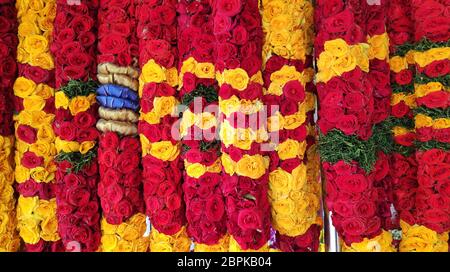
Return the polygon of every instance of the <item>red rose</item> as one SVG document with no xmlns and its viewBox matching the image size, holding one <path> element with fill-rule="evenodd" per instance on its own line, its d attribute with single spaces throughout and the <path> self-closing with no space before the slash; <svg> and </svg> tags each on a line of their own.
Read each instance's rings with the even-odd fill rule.
<svg viewBox="0 0 450 272">
<path fill-rule="evenodd" d="M 243 45 L 246 43 L 247 43 L 249 36 L 248 38 L 248 33 L 246 29 L 242 26 L 239 25 L 235 27 L 232 32 L 233 37 L 232 39 L 233 43 L 237 44 L 238 45 Z"/>
<path fill-rule="evenodd" d="M 80 52 L 74 52 L 76 53 L 72 53 L 67 56 L 66 55 L 67 60 L 67 64 L 72 66 L 81 67 L 86 67 L 90 66 L 93 60 L 93 58 L 88 54 Z"/>
<path fill-rule="evenodd" d="M 238 214 L 237 223 L 240 228 L 244 230 L 256 230 L 261 229 L 263 223 L 261 218 L 257 211 L 253 209 L 243 209 L 238 212 Z"/>
<path fill-rule="evenodd" d="M 80 33 L 89 31 L 94 25 L 94 19 L 87 15 L 81 15 L 83 16 L 78 16 L 73 18 L 69 25 L 69 27 L 73 29 L 75 33 Z"/>
<path fill-rule="evenodd" d="M 100 165 L 108 168 L 115 167 L 116 163 L 117 162 L 119 158 L 114 149 L 107 149 L 105 150 L 100 150 L 99 153 L 99 161 Z"/>
<path fill-rule="evenodd" d="M 176 194 L 170 194 L 166 199 L 166 204 L 167 208 L 171 211 L 175 211 L 179 209 L 181 206 L 182 201 L 181 200 L 180 196 Z"/>
<path fill-rule="evenodd" d="M 97 139 L 99 135 L 99 133 L 96 128 L 90 127 L 92 128 L 85 129 L 81 129 L 77 130 L 76 141 L 78 142 L 93 141 Z"/>
<path fill-rule="evenodd" d="M 365 99 L 363 95 L 361 93 L 355 92 L 353 93 L 349 93 L 345 96 L 344 105 L 347 109 L 355 111 L 359 111 L 360 110 L 364 107 L 365 103 Z"/>
<path fill-rule="evenodd" d="M 400 85 L 407 85 L 412 83 L 413 75 L 412 71 L 408 69 L 404 70 L 403 70 L 398 73 L 395 74 L 394 79 L 395 77 L 395 82 Z"/>
<path fill-rule="evenodd" d="M 29 169 L 31 169 L 40 166 L 44 163 L 44 159 L 43 158 L 38 156 L 35 153 L 28 151 L 24 153 L 22 158 L 21 160 L 21 164 L 25 167 Z"/>
<path fill-rule="evenodd" d="M 138 152 L 132 151 L 128 151 L 130 152 L 125 152 L 119 155 L 118 159 L 117 160 L 117 165 L 118 169 L 121 173 L 126 174 L 131 172 L 139 166 L 139 156 Z"/>
<path fill-rule="evenodd" d="M 111 185 L 107 187 L 106 192 L 106 197 L 109 201 L 111 204 L 115 204 L 119 203 L 119 201 L 123 199 L 124 193 L 123 189 L 117 184 L 116 183 L 109 184 Z"/>
<path fill-rule="evenodd" d="M 399 118 L 401 118 L 405 116 L 410 112 L 410 108 L 408 107 L 404 101 L 401 101 L 401 102 L 391 107 L 391 113 L 394 117 Z"/>
<path fill-rule="evenodd" d="M 24 65 L 25 68 L 23 72 L 24 77 L 28 78 L 37 83 L 42 83 L 46 82 L 50 79 L 50 75 L 49 71 L 46 70 L 39 67 L 28 65 Z"/>
<path fill-rule="evenodd" d="M 240 93 L 240 98 L 250 100 L 254 100 L 257 98 L 261 97 L 263 92 L 262 87 L 260 84 L 256 83 L 252 83 L 248 85 L 248 86 L 244 91 Z M 258 67 L 257 65 L 256 67 Z"/>
<path fill-rule="evenodd" d="M 33 128 L 27 125 L 24 125 L 20 124 L 17 129 L 16 132 L 18 138 L 23 141 L 29 144 L 33 144 L 37 139 L 37 134 L 36 129 Z"/>
<path fill-rule="evenodd" d="M 66 194 L 68 203 L 74 206 L 82 206 L 86 205 L 89 201 L 90 197 L 90 193 L 88 190 L 78 187 L 74 187 L 76 188 L 68 188 Z"/>
<path fill-rule="evenodd" d="M 120 143 L 120 150 L 124 151 L 139 152 L 140 152 L 140 143 L 138 138 L 132 137 L 123 137 Z"/>
<path fill-rule="evenodd" d="M 104 37 L 99 44 L 99 50 L 104 54 L 117 54 L 122 52 L 126 50 L 127 48 L 127 44 L 128 44 L 125 38 L 119 35 L 110 33 Z"/>
<path fill-rule="evenodd" d="M 369 182 L 366 177 L 361 174 L 352 174 L 354 175 L 350 175 L 340 176 L 336 178 L 335 182 L 337 186 L 340 190 L 342 190 L 354 193 L 361 193 L 365 191 L 369 186 Z"/>
<path fill-rule="evenodd" d="M 237 15 L 241 10 L 243 4 L 242 4 L 241 0 L 217 0 L 216 5 L 217 13 L 226 16 L 231 17 Z"/>
<path fill-rule="evenodd" d="M 119 138 L 117 134 L 113 132 L 107 132 L 103 134 L 102 135 L 100 139 L 100 146 L 102 149 L 111 148 L 109 149 L 114 149 L 118 148 L 119 144 Z"/>
<path fill-rule="evenodd" d="M 226 42 L 224 43 L 218 43 L 217 46 L 217 51 L 215 52 L 217 55 L 217 59 L 221 61 L 226 61 L 231 58 L 237 55 L 237 50 L 236 46 L 230 43 Z"/>
<path fill-rule="evenodd" d="M 362 219 L 355 217 L 351 218 L 347 218 L 342 221 L 342 226 L 343 230 L 347 235 L 356 236 L 361 235 L 366 231 L 366 227 Z"/>
<path fill-rule="evenodd" d="M 222 218 L 225 212 L 225 207 L 224 202 L 221 196 L 222 195 L 214 194 L 207 199 L 205 207 L 206 215 L 208 219 L 214 222 L 219 222 Z"/>
<path fill-rule="evenodd" d="M 295 102 L 291 100 L 285 100 L 281 105 L 280 111 L 283 116 L 293 115 L 294 114 L 298 112 L 298 103 Z"/>
<path fill-rule="evenodd" d="M 450 61 L 448 60 L 438 60 L 440 61 L 435 61 L 431 63 L 424 68 L 424 73 L 429 77 L 434 78 L 444 76 L 450 73 Z"/>
<path fill-rule="evenodd" d="M 132 204 L 128 201 L 124 199 L 122 199 L 116 206 L 115 210 L 117 214 L 125 218 L 129 218 L 132 214 L 133 210 L 133 208 Z"/>
<path fill-rule="evenodd" d="M 353 115 L 343 115 L 345 116 L 341 116 L 337 122 L 336 127 L 346 134 L 347 135 L 351 135 L 357 131 L 358 131 L 359 127 L 359 125 L 357 117 Z"/>
<path fill-rule="evenodd" d="M 447 154 L 446 153 L 446 152 L 440 149 L 431 149 L 429 150 L 421 153 L 417 153 L 417 161 L 419 162 L 421 161 L 425 165 L 435 164 L 444 162 L 445 159 Z"/>
<path fill-rule="evenodd" d="M 302 102 L 304 101 L 305 97 L 305 90 L 300 81 L 296 80 L 292 81 L 287 82 L 283 88 L 283 93 L 285 97 L 297 103 Z"/>
<path fill-rule="evenodd" d="M 354 214 L 354 206 L 350 203 L 345 201 L 337 200 L 337 201 L 333 203 L 332 208 L 335 213 L 343 217 L 352 217 Z"/>
<path fill-rule="evenodd" d="M 331 17 L 327 18 L 324 22 L 324 29 L 325 31 L 333 34 L 336 33 L 344 33 L 349 29 L 352 24 L 354 24 L 354 18 L 352 12 L 347 9 Z"/>
<path fill-rule="evenodd" d="M 368 218 L 369 218 L 375 215 L 376 211 L 376 207 L 373 202 L 368 200 L 369 199 L 363 199 L 356 204 L 355 209 L 356 215 L 361 217 Z"/>
</svg>

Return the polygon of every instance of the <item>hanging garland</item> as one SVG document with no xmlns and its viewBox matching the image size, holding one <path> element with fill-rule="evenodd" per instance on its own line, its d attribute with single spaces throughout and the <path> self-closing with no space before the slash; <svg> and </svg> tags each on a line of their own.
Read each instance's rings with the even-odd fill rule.
<svg viewBox="0 0 450 272">
<path fill-rule="evenodd" d="M 450 196 L 448 192 L 450 177 L 450 168 L 449 164 L 450 154 L 450 113 L 449 109 L 450 101 L 449 86 L 450 62 L 450 19 L 447 13 L 448 5 L 447 1 L 433 0 L 412 0 L 412 12 L 415 24 L 414 35 L 414 61 L 416 65 L 416 71 L 414 79 L 414 89 L 416 97 L 417 107 L 415 111 L 415 126 L 417 137 L 416 145 L 418 149 L 416 155 L 418 166 L 417 178 L 418 186 L 416 197 L 416 213 L 417 223 L 439 236 L 444 235 L 448 240 L 448 233 L 450 229 Z M 436 247 L 431 251 L 438 251 L 449 252 L 448 243 L 446 247 Z"/>
<path fill-rule="evenodd" d="M 377 211 L 377 205 L 378 199 L 371 172 L 376 161 L 375 144 L 370 138 L 372 134 L 372 121 L 374 110 L 374 99 L 373 88 L 367 76 L 369 69 L 369 46 L 362 27 L 360 14 L 363 7 L 360 1 L 317 1 L 316 12 L 316 28 L 317 34 L 315 45 L 318 72 L 316 76 L 319 104 L 320 149 L 323 165 L 324 176 L 326 180 L 327 205 L 332 214 L 333 224 L 343 241 L 343 251 L 347 248 L 358 248 L 365 238 L 372 240 L 368 247 L 364 247 L 364 251 L 391 251 L 391 241 L 386 242 L 380 242 L 385 236 L 381 228 L 382 223 Z"/>
<path fill-rule="evenodd" d="M 0 1 L 0 22 L 2 22 L 2 29 L 0 32 L 0 72 L 2 76 L 0 80 L 0 226 L 0 252 L 17 252 L 20 248 L 20 239 L 16 230 L 17 226 L 16 212 L 15 210 L 16 200 L 14 196 L 14 160 L 13 156 L 14 140 L 13 121 L 12 117 L 13 111 L 13 105 L 9 102 L 13 100 L 13 84 L 17 74 L 17 66 L 15 61 L 18 42 L 16 35 L 17 31 L 17 27 L 16 10 L 14 6 L 14 1 L 9 0 L 7 1 Z"/>
<path fill-rule="evenodd" d="M 269 106 L 269 131 L 275 151 L 271 153 L 271 162 L 269 178 L 269 199 L 271 203 L 272 224 L 276 232 L 276 246 L 283 251 L 318 251 L 320 226 L 316 224 L 321 221 L 317 214 L 320 207 L 320 186 L 317 175 L 309 175 L 308 167 L 318 171 L 315 151 L 315 130 L 313 126 L 313 115 L 315 104 L 312 85 L 313 73 L 312 69 L 313 13 L 313 7 L 310 1 L 280 3 L 282 2 L 269 0 L 262 2 L 262 14 L 263 26 L 266 37 L 263 53 L 265 63 L 264 76 L 264 103 Z M 278 111 L 270 106 L 281 107 Z"/>
<path fill-rule="evenodd" d="M 184 107 L 180 127 L 180 136 L 183 140 L 182 155 L 184 162 L 184 181 L 183 185 L 184 199 L 186 204 L 187 232 L 195 243 L 195 251 L 228 251 L 228 239 L 226 235 L 226 223 L 225 202 L 221 188 L 221 176 L 220 143 L 217 139 L 218 123 L 216 111 L 218 104 L 218 87 L 215 78 L 213 43 L 214 39 L 212 9 L 208 0 L 190 2 L 183 0 L 178 3 L 178 41 L 180 89 L 181 102 Z"/>
<path fill-rule="evenodd" d="M 55 0 L 46 0 L 35 4 L 30 1 L 16 1 L 17 17 L 19 22 L 18 31 L 19 44 L 17 50 L 17 60 L 19 64 L 19 75 L 14 84 L 15 125 L 16 137 L 15 172 L 16 188 L 20 195 L 18 199 L 17 212 L 19 234 L 26 245 L 24 251 L 60 251 L 58 224 L 56 217 L 56 204 L 54 187 L 56 167 L 54 162 L 55 150 L 55 133 L 52 127 L 52 123 L 55 117 L 54 106 L 54 63 L 50 51 L 50 43 L 52 36 L 56 5 Z"/>
<path fill-rule="evenodd" d="M 372 118 L 372 122 L 375 127 L 372 138 L 376 145 L 377 160 L 372 171 L 374 186 L 377 191 L 377 212 L 382 222 L 382 230 L 390 231 L 396 227 L 397 223 L 395 217 L 391 212 L 391 206 L 393 202 L 392 191 L 392 179 L 390 175 L 390 156 L 392 151 L 389 147 L 389 143 L 392 142 L 391 130 L 389 128 L 391 122 L 389 118 L 391 109 L 390 102 L 392 91 L 390 84 L 389 49 L 389 37 L 386 31 L 386 16 L 388 9 L 387 0 L 381 0 L 379 3 L 371 4 L 363 0 L 363 8 L 364 12 L 360 15 L 364 17 L 364 27 L 369 47 L 369 63 L 370 69 L 367 77 L 373 87 L 374 95 L 374 112 Z M 393 240 L 389 231 L 383 234 L 383 239 L 386 243 Z"/>
<path fill-rule="evenodd" d="M 99 37 L 97 63 L 97 78 L 102 85 L 97 90 L 97 101 L 100 106 L 98 112 L 100 118 L 97 122 L 97 129 L 103 134 L 100 136 L 98 153 L 100 180 L 98 187 L 98 192 L 103 214 L 101 225 L 102 230 L 101 247 L 102 252 L 147 252 L 149 244 L 149 238 L 144 236 L 146 229 L 146 218 L 144 214 L 144 205 L 142 193 L 142 179 L 141 170 L 139 165 L 141 149 L 137 133 L 139 98 L 138 93 L 138 40 L 133 30 L 136 26 L 134 0 L 118 1 L 100 0 L 99 5 L 98 18 L 99 24 L 98 33 Z"/>
<path fill-rule="evenodd" d="M 100 203 L 97 195 L 98 175 L 97 152 L 97 142 L 99 134 L 95 127 L 97 117 L 96 90 L 98 85 L 95 80 L 96 70 L 95 52 L 96 40 L 96 31 L 95 21 L 98 3 L 89 1 L 81 1 L 73 6 L 64 0 L 58 0 L 55 21 L 55 31 L 53 43 L 51 49 L 55 57 L 56 69 L 56 86 L 58 90 L 55 95 L 56 116 L 54 126 L 57 137 L 55 142 L 57 153 L 56 160 L 58 164 L 56 198 L 57 196 L 57 212 L 59 227 L 59 233 L 67 251 L 79 251 L 88 252 L 97 251 L 99 247 L 101 234 L 100 227 Z"/>
<path fill-rule="evenodd" d="M 176 0 L 163 0 L 161 1 L 140 1 L 137 7 L 138 30 L 141 74 L 139 78 L 139 95 L 141 99 L 141 112 L 139 124 L 139 130 L 142 148 L 142 158 L 144 185 L 144 199 L 146 206 L 146 213 L 150 218 L 152 226 L 150 244 L 150 251 L 164 251 L 185 252 L 190 250 L 190 240 L 186 233 L 185 225 L 186 221 L 181 182 L 182 176 L 181 143 L 173 137 L 171 131 L 178 118 L 174 116 L 179 102 L 176 88 L 178 84 L 177 55 L 176 45 L 177 39 Z"/>
<path fill-rule="evenodd" d="M 413 116 L 413 111 L 416 107 L 413 80 L 413 67 L 414 61 L 412 51 L 409 50 L 414 28 L 411 16 L 411 1 L 399 0 L 390 1 L 388 13 L 388 29 L 390 41 L 390 53 L 391 86 L 393 93 L 391 99 L 391 118 L 385 123 L 389 124 L 388 129 L 391 129 L 393 137 L 389 147 L 392 151 L 390 168 L 391 172 L 393 196 L 393 204 L 398 214 L 402 235 L 396 237 L 396 241 L 401 239 L 401 243 L 409 239 L 408 234 L 411 233 L 402 227 L 415 224 L 415 201 L 417 186 L 417 163 L 415 159 L 415 151 L 414 144 L 415 136 Z M 406 248 L 400 245 L 399 250 L 401 251 Z"/>
<path fill-rule="evenodd" d="M 246 1 L 232 1 L 216 0 L 212 1 L 215 43 L 215 62 L 216 76 L 219 86 L 220 130 L 220 136 L 222 143 L 222 190 L 226 199 L 227 223 L 227 228 L 230 235 L 230 251 L 252 250 L 263 251 L 268 251 L 268 243 L 270 232 L 270 206 L 267 198 L 269 158 L 263 148 L 263 144 L 267 139 L 267 132 L 264 124 L 258 124 L 258 115 L 263 114 L 262 93 L 263 78 L 260 69 L 262 61 L 261 56 L 263 34 L 261 24 L 258 1 L 254 0 Z"/>
</svg>

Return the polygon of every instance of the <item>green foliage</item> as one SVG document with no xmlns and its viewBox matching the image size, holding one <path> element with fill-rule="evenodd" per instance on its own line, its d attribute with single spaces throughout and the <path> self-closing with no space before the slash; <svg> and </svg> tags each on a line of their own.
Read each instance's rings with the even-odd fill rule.
<svg viewBox="0 0 450 272">
<path fill-rule="evenodd" d="M 445 118 L 450 118 L 450 108 L 448 108 L 448 107 L 444 109 L 440 108 L 431 108 L 423 107 L 419 107 L 414 110 L 415 114 L 422 114 L 431 117 L 432 119 Z"/>
<path fill-rule="evenodd" d="M 90 165 L 92 161 L 96 156 L 96 150 L 94 149 L 89 150 L 86 154 L 82 154 L 79 152 L 72 152 L 68 153 L 64 152 L 59 153 L 55 158 L 55 161 L 58 162 L 68 161 L 72 166 L 72 168 L 67 169 L 67 173 L 71 173 L 72 172 L 77 173 L 81 171 L 85 166 Z"/>
<path fill-rule="evenodd" d="M 206 99 L 207 103 L 217 102 L 218 100 L 218 94 L 214 87 L 212 86 L 204 86 L 203 84 L 199 84 L 196 89 L 195 89 L 191 92 L 183 96 L 182 100 L 182 104 L 188 106 L 192 103 L 193 103 L 195 98 L 198 97 L 202 97 Z"/>
<path fill-rule="evenodd" d="M 90 79 L 86 82 L 78 80 L 70 80 L 65 86 L 61 87 L 61 89 L 69 99 L 79 96 L 87 96 L 92 93 L 95 93 L 98 87 L 98 83 L 95 81 Z"/>
</svg>

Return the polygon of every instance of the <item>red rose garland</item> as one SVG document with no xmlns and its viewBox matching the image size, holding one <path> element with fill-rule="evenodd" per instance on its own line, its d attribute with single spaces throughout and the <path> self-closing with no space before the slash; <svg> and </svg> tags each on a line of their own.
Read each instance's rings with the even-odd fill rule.
<svg viewBox="0 0 450 272">
<path fill-rule="evenodd" d="M 378 214 L 382 221 L 382 228 L 385 230 L 392 230 L 397 224 L 391 213 L 391 205 L 393 201 L 391 185 L 392 185 L 390 173 L 390 152 L 387 148 L 392 141 L 390 130 L 381 128 L 390 124 L 390 101 L 392 93 L 390 82 L 389 51 L 389 38 L 386 29 L 386 24 L 387 4 L 386 0 L 382 0 L 378 3 L 372 4 L 364 3 L 365 15 L 365 30 L 370 48 L 369 49 L 370 71 L 369 69 L 368 78 L 374 90 L 374 113 L 372 119 L 373 124 L 375 125 L 373 137 L 376 139 L 377 159 L 373 170 L 374 186 L 377 190 L 378 195 L 377 200 Z"/>
<path fill-rule="evenodd" d="M 265 92 L 264 102 L 269 106 L 268 111 L 271 115 L 269 130 L 275 150 L 271 155 L 271 164 L 269 178 L 269 197 L 272 207 L 272 224 L 276 231 L 276 247 L 283 251 L 318 251 L 321 226 L 315 224 L 321 221 L 318 212 L 320 205 L 320 185 L 318 178 L 319 164 L 315 150 L 314 108 L 315 104 L 312 63 L 312 46 L 313 40 L 312 33 L 314 11 L 311 1 L 289 2 L 285 4 L 286 9 L 276 9 L 279 1 L 263 1 L 262 12 L 263 25 L 266 37 L 262 55 L 267 59 L 264 72 Z M 287 25 L 278 25 L 285 23 L 281 19 L 283 15 L 293 22 Z M 270 107 L 280 107 L 279 111 Z M 302 18 L 297 18 L 298 14 L 302 14 Z M 284 35 L 291 32 L 289 36 Z"/>
<path fill-rule="evenodd" d="M 101 0 L 99 4 L 98 19 L 99 24 L 98 31 L 98 57 L 97 78 L 103 85 L 97 89 L 97 99 L 100 104 L 99 113 L 100 119 L 97 123 L 97 129 L 103 133 L 99 140 L 99 147 L 98 151 L 100 180 L 98 188 L 98 193 L 103 211 L 101 249 L 103 252 L 114 251 L 137 251 L 144 252 L 148 250 L 148 238 L 144 237 L 146 229 L 146 219 L 144 214 L 144 203 L 142 195 L 142 174 L 139 166 L 141 149 L 139 140 L 137 136 L 137 124 L 139 116 L 137 112 L 138 100 L 138 40 L 132 29 L 136 28 L 135 4 L 132 0 L 122 1 Z"/>
<path fill-rule="evenodd" d="M 230 251 L 251 250 L 267 251 L 270 228 L 270 209 L 267 197 L 268 185 L 268 174 L 269 158 L 262 149 L 262 145 L 267 139 L 267 132 L 264 125 L 258 124 L 257 119 L 264 111 L 261 101 L 263 93 L 262 88 L 263 81 L 260 69 L 262 61 L 261 57 L 262 41 L 263 36 L 259 11 L 258 1 L 237 1 L 217 0 L 212 2 L 215 40 L 215 67 L 220 88 L 219 92 L 220 122 L 220 134 L 222 142 L 222 162 L 223 166 L 222 189 L 226 199 L 227 223 L 228 231 L 232 237 L 230 244 Z"/>
<path fill-rule="evenodd" d="M 369 139 L 372 134 L 372 121 L 374 109 L 374 99 L 373 88 L 367 76 L 369 69 L 369 57 L 362 16 L 364 5 L 359 1 L 336 1 L 317 1 L 316 12 L 316 26 L 317 36 L 315 44 L 318 72 L 316 76 L 319 104 L 319 119 L 318 124 L 321 131 L 320 144 L 320 149 L 323 165 L 324 176 L 326 180 L 326 201 L 328 208 L 332 213 L 333 223 L 344 242 L 343 247 L 344 251 L 366 251 L 373 250 L 369 245 L 370 239 L 375 238 L 378 246 L 375 250 L 386 251 L 390 249 L 390 242 L 384 242 L 385 235 L 381 231 L 381 219 L 377 212 L 378 193 L 374 186 L 373 175 L 369 175 L 376 160 L 375 148 L 373 142 Z"/>
<path fill-rule="evenodd" d="M 146 213 L 150 218 L 152 226 L 152 232 L 150 246 L 151 251 L 189 251 L 190 242 L 185 232 L 185 207 L 182 194 L 181 171 L 183 163 L 180 159 L 181 146 L 179 141 L 171 135 L 173 126 L 178 118 L 174 116 L 178 104 L 177 93 L 175 88 L 178 84 L 177 57 L 176 43 L 177 39 L 176 0 L 160 0 L 158 1 L 140 1 L 137 7 L 138 30 L 141 74 L 139 80 L 139 94 L 141 98 L 141 113 L 139 125 L 143 156 L 144 199 L 146 206 Z"/>
<path fill-rule="evenodd" d="M 97 251 L 100 241 L 100 204 L 97 194 L 98 172 L 98 165 L 96 159 L 96 147 L 98 136 L 98 132 L 95 127 L 97 116 L 97 108 L 95 98 L 97 84 L 94 80 L 96 73 L 95 49 L 96 33 L 95 21 L 98 2 L 82 1 L 73 6 L 64 0 L 57 0 L 54 37 L 51 49 L 55 57 L 56 69 L 56 86 L 59 90 L 55 95 L 56 117 L 54 123 L 54 128 L 57 136 L 56 143 L 58 168 L 57 173 L 57 213 L 61 238 L 67 250 L 88 252 Z"/>
<path fill-rule="evenodd" d="M 56 166 L 54 162 L 55 150 L 55 134 L 51 124 L 55 116 L 54 101 L 54 63 L 50 52 L 49 45 L 53 30 L 53 22 L 55 14 L 55 0 L 42 1 L 42 5 L 33 5 L 31 1 L 22 1 L 22 5 L 17 5 L 18 33 L 19 42 L 17 50 L 17 60 L 19 64 L 19 76 L 14 83 L 14 97 L 16 141 L 15 170 L 16 189 L 19 193 L 17 209 L 18 229 L 21 237 L 25 244 L 23 251 L 62 251 L 58 230 L 58 224 L 56 216 L 56 209 L 55 190 L 54 186 Z M 38 14 L 33 17 L 26 16 L 29 14 Z"/>
<path fill-rule="evenodd" d="M 14 197 L 14 190 L 13 186 L 14 180 L 14 165 L 13 156 L 14 140 L 13 121 L 12 117 L 13 109 L 11 101 L 13 100 L 13 86 L 14 80 L 17 75 L 16 54 L 18 40 L 15 35 L 17 28 L 16 10 L 14 7 L 14 1 L 9 0 L 7 1 L 0 1 L 0 21 L 2 25 L 0 32 L 0 74 L 2 74 L 0 81 L 0 163 L 1 167 L 0 172 L 0 218 L 2 218 L 2 227 L 0 230 L 0 252 L 14 252 L 19 250 L 20 244 L 20 239 L 16 229 L 17 223 L 15 207 L 16 201 Z"/>
<path fill-rule="evenodd" d="M 390 50 L 391 54 L 390 61 L 392 94 L 391 101 L 391 127 L 393 138 L 393 148 L 390 160 L 390 175 L 392 179 L 393 201 L 394 206 L 398 214 L 398 218 L 402 226 L 402 222 L 406 222 L 411 225 L 415 225 L 415 201 L 417 186 L 417 164 L 415 157 L 414 142 L 415 138 L 413 118 L 413 110 L 416 106 L 415 102 L 412 65 L 413 61 L 412 52 L 407 45 L 412 43 L 413 30 L 413 24 L 411 16 L 411 0 L 394 0 L 389 3 L 388 12 L 388 31 L 390 42 Z M 403 228 L 403 242 L 408 240 L 407 233 Z M 400 252 L 404 248 L 400 246 Z M 402 237 L 396 237 L 396 239 L 401 239 Z"/>
<path fill-rule="evenodd" d="M 218 87 L 215 78 L 213 47 L 214 36 L 212 8 L 207 0 L 191 2 L 183 0 L 178 3 L 178 47 L 180 63 L 180 95 L 182 104 L 187 108 L 183 110 L 183 115 L 180 125 L 180 135 L 183 139 L 183 157 L 185 167 L 183 189 L 186 206 L 187 232 L 193 239 L 196 251 L 228 251 L 227 238 L 223 239 L 227 231 L 226 224 L 225 201 L 221 189 L 221 175 L 220 144 L 216 139 L 218 121 L 214 112 L 218 105 Z"/>
<path fill-rule="evenodd" d="M 415 125 L 417 136 L 417 149 L 416 157 L 418 164 L 417 180 L 419 185 L 417 190 L 416 199 L 417 223 L 447 237 L 450 230 L 450 196 L 448 188 L 450 188 L 450 115 L 449 110 L 450 98 L 449 89 L 450 59 L 450 19 L 448 15 L 448 1 L 434 0 L 412 0 L 412 11 L 415 24 L 414 31 L 415 45 L 414 60 L 416 65 L 415 86 L 416 101 L 418 107 L 415 111 Z M 443 247 L 438 251 L 448 251 L 448 247 Z"/>
</svg>

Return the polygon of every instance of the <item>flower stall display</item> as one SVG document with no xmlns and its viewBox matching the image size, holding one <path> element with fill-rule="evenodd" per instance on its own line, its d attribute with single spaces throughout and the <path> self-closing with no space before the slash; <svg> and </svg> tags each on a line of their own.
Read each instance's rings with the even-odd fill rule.
<svg viewBox="0 0 450 272">
<path fill-rule="evenodd" d="M 97 148 L 99 133 L 95 127 L 97 116 L 96 90 L 98 86 L 96 80 L 96 56 L 95 52 L 97 31 L 96 22 L 98 5 L 97 1 L 81 1 L 74 3 L 63 0 L 57 0 L 54 37 L 51 47 L 55 59 L 56 77 L 56 87 L 55 100 L 56 114 L 53 126 L 56 134 L 55 146 L 57 153 L 56 159 L 57 163 L 56 205 L 58 222 L 58 230 L 66 250 L 71 251 L 93 252 L 99 249 L 101 236 L 100 223 L 100 203 L 97 193 L 97 187 L 99 182 Z"/>
<path fill-rule="evenodd" d="M 37 2 L 25 0 L 16 2 L 18 25 L 18 34 L 19 42 L 17 50 L 17 60 L 19 67 L 19 74 L 14 83 L 15 133 L 16 137 L 15 170 L 16 189 L 19 194 L 17 205 L 18 230 L 23 241 L 25 251 L 62 251 L 58 229 L 58 222 L 56 216 L 55 184 L 56 166 L 54 159 L 56 153 L 55 132 L 52 126 L 55 115 L 54 99 L 55 89 L 55 63 L 50 51 L 50 45 L 53 35 L 56 1 L 50 0 Z"/>
<path fill-rule="evenodd" d="M 144 192 L 144 197 L 146 213 L 150 218 L 152 228 L 150 236 L 150 251 L 166 251 L 185 252 L 190 250 L 191 241 L 186 232 L 185 204 L 183 200 L 182 179 L 183 162 L 181 158 L 181 144 L 176 134 L 172 135 L 172 127 L 179 120 L 175 114 L 180 103 L 177 87 L 179 83 L 178 76 L 177 29 L 176 7 L 177 1 L 173 0 L 161 0 L 157 1 L 139 1 L 136 11 L 138 20 L 137 33 L 139 40 L 139 65 L 142 71 L 139 77 L 140 117 L 138 126 L 142 148 L 142 157 Z"/>
<path fill-rule="evenodd" d="M 20 250 L 20 240 L 17 229 L 16 209 L 15 211 L 16 200 L 14 194 L 14 139 L 13 121 L 12 117 L 13 113 L 13 106 L 10 102 L 13 98 L 13 84 L 17 74 L 17 65 L 15 60 L 18 41 L 16 34 L 18 25 L 16 15 L 16 9 L 12 0 L 0 1 L 0 22 L 2 22 L 2 30 L 0 30 L 0 72 L 2 76 L 0 80 L 0 226 L 0 252 L 14 252 Z"/>
<path fill-rule="evenodd" d="M 269 197 L 271 204 L 272 226 L 276 231 L 276 247 L 283 251 L 310 251 L 317 252 L 319 247 L 320 219 L 318 212 L 320 208 L 320 185 L 318 177 L 318 163 L 315 145 L 314 111 L 315 107 L 312 62 L 314 12 L 312 1 L 290 1 L 268 0 L 262 2 L 262 15 L 265 43 L 263 47 L 264 69 L 264 102 L 267 106 L 270 142 L 274 149 L 270 154 Z"/>
</svg>

